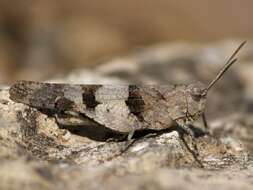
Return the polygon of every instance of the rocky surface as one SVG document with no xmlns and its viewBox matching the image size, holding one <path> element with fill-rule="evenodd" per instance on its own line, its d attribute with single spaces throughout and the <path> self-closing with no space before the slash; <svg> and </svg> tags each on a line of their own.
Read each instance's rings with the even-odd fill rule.
<svg viewBox="0 0 253 190">
<path fill-rule="evenodd" d="M 157 133 L 146 131 L 135 134 L 131 146 L 123 152 L 126 146 L 126 141 L 120 139 L 118 134 L 108 133 L 107 129 L 94 130 L 80 127 L 68 129 L 59 127 L 53 117 L 22 104 L 15 103 L 9 99 L 8 87 L 2 87 L 0 94 L 0 159 L 2 163 L 0 173 L 0 189 L 123 189 L 211 189 L 219 187 L 221 189 L 253 189 L 253 149 L 252 90 L 253 82 L 252 77 L 253 45 L 249 42 L 246 47 L 241 53 L 239 62 L 231 69 L 208 95 L 207 115 L 210 128 L 210 134 L 206 134 L 201 121 L 197 121 L 192 128 L 195 133 L 199 156 L 192 151 L 190 138 L 183 135 L 177 126 L 168 130 Z M 61 79 L 55 79 L 50 81 L 81 83 L 154 83 L 158 84 L 169 83 L 182 83 L 197 80 L 207 83 L 213 78 L 226 59 L 237 46 L 238 42 L 228 41 L 204 46 L 188 44 L 178 44 L 162 45 L 139 51 L 132 55 L 116 59 L 102 65 L 92 70 L 77 71 Z"/>
</svg>

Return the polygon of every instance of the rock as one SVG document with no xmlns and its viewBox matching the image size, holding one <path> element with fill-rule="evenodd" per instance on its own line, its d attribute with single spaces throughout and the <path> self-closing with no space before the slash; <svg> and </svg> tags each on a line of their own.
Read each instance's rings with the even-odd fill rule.
<svg viewBox="0 0 253 190">
<path fill-rule="evenodd" d="M 212 106 L 208 107 L 212 116 L 209 120 L 211 135 L 207 135 L 200 122 L 191 127 L 196 136 L 195 141 L 197 145 L 199 155 L 197 155 L 191 143 L 192 139 L 186 135 L 176 126 L 170 129 L 156 133 L 152 131 L 141 131 L 136 133 L 130 145 L 126 150 L 127 142 L 123 140 L 121 135 L 113 133 L 105 128 L 97 129 L 78 127 L 74 129 L 63 128 L 56 123 L 55 118 L 48 114 L 22 104 L 15 103 L 9 99 L 8 88 L 1 88 L 0 93 L 0 158 L 2 165 L 0 172 L 0 189 L 50 189 L 141 189 L 167 189 L 171 188 L 192 189 L 200 188 L 205 189 L 216 188 L 218 184 L 223 189 L 251 189 L 253 181 L 252 146 L 252 121 L 250 109 L 244 110 L 239 104 L 249 105 L 245 98 L 243 89 L 248 88 L 238 72 L 234 71 L 226 74 L 219 85 L 227 85 L 225 89 L 215 88 L 210 100 Z M 153 82 L 157 83 L 176 80 L 174 72 L 181 73 L 184 80 L 194 79 L 208 81 L 221 65 L 200 64 L 199 60 L 205 59 L 195 51 L 190 51 L 191 46 L 178 46 L 178 50 L 174 47 L 170 49 L 165 46 L 148 49 L 126 58 L 116 61 L 121 62 L 121 66 L 112 61 L 105 66 L 96 68 L 93 72 L 86 70 L 73 73 L 61 81 L 71 81 L 76 83 L 119 82 L 126 83 L 131 81 L 134 76 L 141 83 Z M 180 59 L 180 53 L 175 53 L 183 48 L 189 49 L 184 53 Z M 221 104 L 225 109 L 216 108 L 215 104 Z M 207 66 L 209 72 L 201 73 Z M 168 53 L 174 49 L 174 55 Z M 238 110 L 231 110 L 237 105 Z M 226 94 L 231 92 L 231 98 Z M 217 53 L 213 53 L 210 59 Z M 151 68 L 155 68 L 151 73 Z"/>
</svg>

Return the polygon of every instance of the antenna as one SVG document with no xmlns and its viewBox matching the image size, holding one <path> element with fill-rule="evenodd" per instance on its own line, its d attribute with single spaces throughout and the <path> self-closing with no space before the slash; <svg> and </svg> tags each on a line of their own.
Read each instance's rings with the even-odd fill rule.
<svg viewBox="0 0 253 190">
<path fill-rule="evenodd" d="M 213 86 L 215 85 L 213 84 L 217 84 L 216 83 L 229 68 L 237 61 L 237 57 L 236 59 L 235 57 L 239 51 L 245 44 L 248 41 L 244 41 L 244 43 L 243 41 L 230 57 L 226 62 L 222 69 L 219 72 L 216 76 L 209 84 L 206 90 L 206 92 Z"/>
</svg>

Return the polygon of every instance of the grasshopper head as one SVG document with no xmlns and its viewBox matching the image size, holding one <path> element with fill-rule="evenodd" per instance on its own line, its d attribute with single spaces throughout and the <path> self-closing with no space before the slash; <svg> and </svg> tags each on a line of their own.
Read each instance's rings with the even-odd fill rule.
<svg viewBox="0 0 253 190">
<path fill-rule="evenodd" d="M 174 121 L 179 124 L 183 124 L 195 121 L 203 112 L 205 107 L 206 99 L 206 95 L 207 93 L 205 85 L 199 82 L 195 82 L 197 83 L 193 83 L 186 85 L 179 85 L 178 84 L 171 94 L 170 92 L 166 98 L 168 102 L 167 104 L 169 115 Z"/>
<path fill-rule="evenodd" d="M 201 82 L 191 84 L 186 87 L 186 115 L 183 120 L 193 121 L 195 120 L 203 113 L 205 105 L 207 93 L 219 80 L 223 75 L 237 60 L 235 57 L 239 51 L 244 45 L 247 41 L 243 41 L 230 57 L 226 62 L 225 64 L 216 76 L 209 84 L 206 88 L 203 84 L 199 83 Z"/>
<path fill-rule="evenodd" d="M 190 84 L 186 87 L 185 99 L 186 103 L 186 119 L 190 121 L 193 121 L 197 119 L 204 111 L 206 101 L 207 91 L 206 86 L 199 82 L 196 83 Z"/>
</svg>

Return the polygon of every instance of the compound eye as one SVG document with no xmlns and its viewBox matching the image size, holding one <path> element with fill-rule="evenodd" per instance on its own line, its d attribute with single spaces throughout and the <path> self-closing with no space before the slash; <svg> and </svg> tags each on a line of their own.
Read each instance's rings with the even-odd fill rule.
<svg viewBox="0 0 253 190">
<path fill-rule="evenodd" d="M 197 101 L 201 101 L 199 100 L 201 99 L 203 95 L 201 94 L 203 94 L 203 90 L 202 90 L 199 88 L 193 88 L 191 92 L 191 97 L 192 95 L 193 100 Z"/>
<path fill-rule="evenodd" d="M 200 94 L 191 94 L 191 98 L 192 97 L 194 101 L 200 101 L 202 97 L 202 95 Z"/>
<path fill-rule="evenodd" d="M 188 87 L 190 96 L 191 96 L 193 101 L 195 101 L 199 102 L 202 98 L 206 96 L 206 90 L 205 86 L 200 83 L 193 83 L 195 84 L 190 84 Z"/>
</svg>

